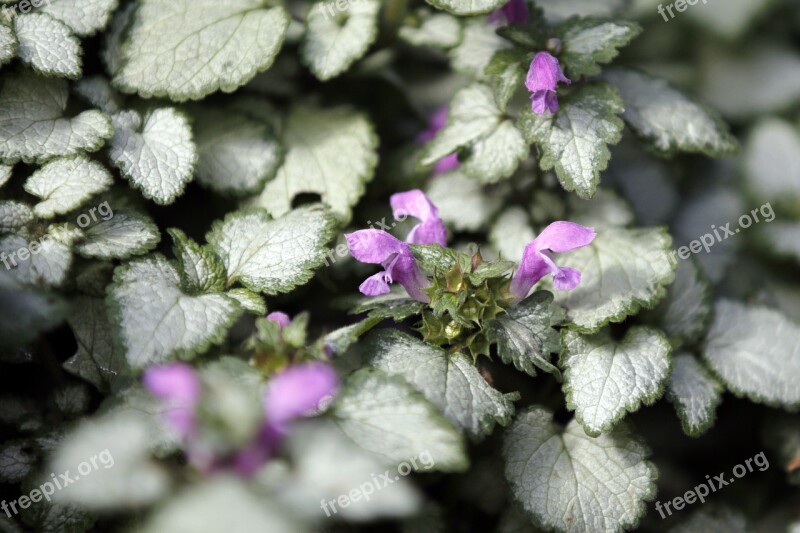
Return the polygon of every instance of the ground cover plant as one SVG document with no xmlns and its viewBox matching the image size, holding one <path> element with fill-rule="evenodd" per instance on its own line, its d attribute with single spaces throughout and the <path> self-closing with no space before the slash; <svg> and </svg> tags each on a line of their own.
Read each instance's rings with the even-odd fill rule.
<svg viewBox="0 0 800 533">
<path fill-rule="evenodd" d="M 794 0 L 495 0 L 0 0 L 0 531 L 274 532 L 421 531 L 573 532 L 652 531 L 800 532 L 800 283 L 800 10 Z"/>
</svg>

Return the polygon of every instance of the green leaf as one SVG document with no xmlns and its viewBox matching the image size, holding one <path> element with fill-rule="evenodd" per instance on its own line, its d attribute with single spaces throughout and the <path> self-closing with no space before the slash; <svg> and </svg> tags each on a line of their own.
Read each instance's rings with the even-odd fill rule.
<svg viewBox="0 0 800 533">
<path fill-rule="evenodd" d="M 674 406 L 686 434 L 695 437 L 700 436 L 712 426 L 715 419 L 715 411 L 722 399 L 723 387 L 695 357 L 687 353 L 682 353 L 674 356 L 674 364 L 668 385 L 667 396 Z"/>
<path fill-rule="evenodd" d="M 615 532 L 633 528 L 645 511 L 644 501 L 655 497 L 657 469 L 646 459 L 650 451 L 625 429 L 618 429 L 611 433 L 594 438 L 587 436 L 575 419 L 562 429 L 553 423 L 553 413 L 541 407 L 533 407 L 518 415 L 508 432 L 504 444 L 505 472 L 515 498 L 540 526 L 546 529 L 564 532 L 581 531 L 602 531 Z"/>
<path fill-rule="evenodd" d="M 81 49 L 78 39 L 73 36 L 69 27 L 58 20 L 46 14 L 40 13 L 32 13 L 27 15 L 14 17 L 14 26 L 19 44 L 17 54 L 23 62 L 30 65 L 36 71 L 45 75 L 60 76 L 75 79 L 79 78 L 82 72 Z"/>
<path fill-rule="evenodd" d="M 469 176 L 479 179 L 485 183 L 492 183 L 509 176 L 515 171 L 520 161 L 528 156 L 528 149 L 522 136 L 515 126 L 503 113 L 496 103 L 491 88 L 482 84 L 474 84 L 459 91 L 454 97 L 449 110 L 447 124 L 427 146 L 422 155 L 420 165 L 429 166 L 460 149 L 469 148 L 470 154 L 462 163 L 461 170 Z"/>
<path fill-rule="evenodd" d="M 333 424 L 328 421 L 315 420 L 295 424 L 283 447 L 292 466 L 290 472 L 273 464 L 262 471 L 257 480 L 265 483 L 275 495 L 282 507 L 287 507 L 299 515 L 313 520 L 319 518 L 321 512 L 332 517 L 333 503 L 320 511 L 321 501 L 332 502 L 341 494 L 343 487 L 359 487 L 374 474 L 387 470 L 385 462 L 357 446 Z M 335 506 L 335 517 L 360 522 L 381 518 L 394 519 L 412 514 L 419 510 L 422 498 L 410 479 L 398 478 L 385 490 L 376 491 L 355 505 Z M 424 461 L 420 463 L 423 471 L 430 466 L 430 462 Z M 423 451 L 417 460 L 427 459 Z"/>
<path fill-rule="evenodd" d="M 185 235 L 181 230 L 175 228 L 167 230 L 174 242 L 173 251 L 178 261 L 179 271 L 181 279 L 182 288 L 193 294 L 199 293 L 218 292 L 225 288 L 226 276 L 226 268 L 220 257 L 209 246 L 203 247 Z"/>
<path fill-rule="evenodd" d="M 12 166 L 0 164 L 0 189 L 9 181 L 11 177 L 13 172 L 13 168 Z"/>
<path fill-rule="evenodd" d="M 731 41 L 743 35 L 753 24 L 762 19 L 762 15 L 776 4 L 771 0 L 730 0 L 722 12 L 718 12 L 711 6 L 707 6 L 707 0 L 696 9 L 689 9 L 687 15 L 700 25 Z"/>
<path fill-rule="evenodd" d="M 41 333 L 59 324 L 67 314 L 69 308 L 57 297 L 37 288 L 23 286 L 2 268 L 0 272 L 0 347 L 6 348 L 23 345 L 33 340 Z"/>
<path fill-rule="evenodd" d="M 445 248 L 437 244 L 413 244 L 409 246 L 416 261 L 423 270 L 431 272 L 436 271 L 442 272 L 447 271 L 455 267 L 458 262 L 459 257 L 459 253 L 449 248 Z"/>
<path fill-rule="evenodd" d="M 197 166 L 197 179 L 200 184 L 220 194 L 242 196 L 261 192 L 266 182 L 275 176 L 281 159 L 281 149 L 268 126 L 243 114 L 226 110 L 205 109 L 195 114 L 194 133 L 199 155 Z"/>
<path fill-rule="evenodd" d="M 92 152 L 98 150 L 113 133 L 113 127 L 108 116 L 96 110 L 86 111 L 71 119 L 62 117 L 67 105 L 68 88 L 66 80 L 42 78 L 27 70 L 6 78 L 0 91 L 0 159 L 7 163 L 24 162 L 41 162 L 54 157 L 72 155 L 85 151 Z"/>
<path fill-rule="evenodd" d="M 593 18 L 572 18 L 559 26 L 556 31 L 557 36 L 562 40 L 563 51 L 559 56 L 567 74 L 571 80 L 575 81 L 582 76 L 599 74 L 601 70 L 600 64 L 609 63 L 618 55 L 618 49 L 625 46 L 642 32 L 642 28 L 638 24 L 631 22 L 605 20 Z"/>
<path fill-rule="evenodd" d="M 260 531 L 274 533 L 306 533 L 307 529 L 295 523 L 283 510 L 268 499 L 252 490 L 244 481 L 231 476 L 221 476 L 215 479 L 189 485 L 182 491 L 159 507 L 148 519 L 141 529 L 141 533 L 159 533 L 185 531 L 195 533 L 216 533 L 227 530 L 241 530 Z"/>
<path fill-rule="evenodd" d="M 442 411 L 445 417 L 475 440 L 479 440 L 492 433 L 495 424 L 508 425 L 514 414 L 513 401 L 519 399 L 519 393 L 503 394 L 489 385 L 468 357 L 459 352 L 449 354 L 440 348 L 431 346 L 409 335 L 396 330 L 384 329 L 370 336 L 362 346 L 364 352 L 371 355 L 370 364 L 387 374 L 401 376 L 411 385 Z"/>
<path fill-rule="evenodd" d="M 256 73 L 269 69 L 281 46 L 290 18 L 283 7 L 268 8 L 264 0 L 229 0 L 223 4 L 215 0 L 143 0 L 136 10 L 126 43 L 121 49 L 122 59 L 119 71 L 115 73 L 114 84 L 126 92 L 137 92 L 142 97 L 167 97 L 179 102 L 191 99 L 199 99 L 220 89 L 229 93 L 248 82 Z"/>
<path fill-rule="evenodd" d="M 313 4 L 306 18 L 307 29 L 301 47 L 301 57 L 316 77 L 324 81 L 337 76 L 346 70 L 353 62 L 362 57 L 377 36 L 378 28 L 377 20 L 381 4 L 380 0 L 360 0 L 348 4 L 348 9 L 341 11 L 329 2 L 320 2 Z"/>
<path fill-rule="evenodd" d="M 568 208 L 570 213 L 569 220 L 582 225 L 593 227 L 624 227 L 634 223 L 635 216 L 629 204 L 610 190 L 599 188 L 595 196 L 590 199 L 584 199 L 571 195 L 566 199 Z"/>
<path fill-rule="evenodd" d="M 134 111 L 121 112 L 113 116 L 115 132 L 110 144 L 109 156 L 112 162 L 131 183 L 135 187 L 140 189 L 145 197 L 161 205 L 171 204 L 182 193 L 187 183 L 191 180 L 197 157 L 196 148 L 192 139 L 192 132 L 186 116 L 173 108 L 159 108 L 143 116 Z"/>
<path fill-rule="evenodd" d="M 323 109 L 307 107 L 295 107 L 289 114 L 282 140 L 286 155 L 275 179 L 269 182 L 255 203 L 265 208 L 274 216 L 280 216 L 290 211 L 295 196 L 304 193 L 317 193 L 336 215 L 344 221 L 349 221 L 352 208 L 365 192 L 365 184 L 372 179 L 377 160 L 378 139 L 367 117 L 346 107 Z"/>
<path fill-rule="evenodd" d="M 361 337 L 371 330 L 377 325 L 383 321 L 383 317 L 369 317 L 356 323 L 340 328 L 329 333 L 323 337 L 322 342 L 324 349 L 335 355 L 340 355 L 345 353 L 349 347 L 356 343 Z"/>
<path fill-rule="evenodd" d="M 267 311 L 267 307 L 263 297 L 256 293 L 247 289 L 241 288 L 237 288 L 227 292 L 226 294 L 237 301 L 244 310 L 257 316 L 261 316 L 265 315 Z"/>
<path fill-rule="evenodd" d="M 36 462 L 36 457 L 30 454 L 25 441 L 12 441 L 5 444 L 0 449 L 0 480 L 4 483 L 18 483 L 31 472 Z"/>
<path fill-rule="evenodd" d="M 667 289 L 667 296 L 655 311 L 661 316 L 660 325 L 669 336 L 673 346 L 677 347 L 683 344 L 692 344 L 700 339 L 707 329 L 710 320 L 712 303 L 712 288 L 694 261 L 690 260 L 685 260 L 678 263 L 675 280 Z"/>
<path fill-rule="evenodd" d="M 560 266 L 576 268 L 582 273 L 581 284 L 573 291 L 556 291 L 556 302 L 567 309 L 567 317 L 575 328 L 584 333 L 594 333 L 610 322 L 620 322 L 630 315 L 635 314 L 643 307 L 652 309 L 665 294 L 665 286 L 673 281 L 675 266 L 671 253 L 671 239 L 665 230 L 657 228 L 628 229 L 618 228 L 606 228 L 600 230 L 593 243 L 585 247 L 560 256 L 558 261 Z"/>
<path fill-rule="evenodd" d="M 607 330 L 591 336 L 584 336 L 576 332 L 564 330 L 564 351 L 559 365 L 564 369 L 564 388 L 568 408 L 575 411 L 575 416 L 588 435 L 596 436 L 608 431 L 628 412 L 634 412 L 643 405 L 650 405 L 661 397 L 670 372 L 671 363 L 670 356 L 671 348 L 665 336 L 658 330 L 642 326 L 630 328 L 621 342 L 615 341 Z"/>
<path fill-rule="evenodd" d="M 484 189 L 480 181 L 465 176 L 461 171 L 457 170 L 434 176 L 430 179 L 427 194 L 430 199 L 439 208 L 439 216 L 449 227 L 459 231 L 476 231 L 482 229 L 488 224 L 489 220 L 501 206 L 501 200 L 498 195 L 492 194 Z"/>
<path fill-rule="evenodd" d="M 133 256 L 145 254 L 155 248 L 160 240 L 160 234 L 157 227 L 148 216 L 132 211 L 119 210 L 108 220 L 101 220 L 96 224 L 84 230 L 84 238 L 76 245 L 76 252 L 85 257 L 105 260 L 114 259 L 127 259 Z"/>
<path fill-rule="evenodd" d="M 372 369 L 361 369 L 350 376 L 337 396 L 333 409 L 333 415 L 339 428 L 360 446 L 394 463 L 400 463 L 418 455 L 422 451 L 427 451 L 435 460 L 435 469 L 443 472 L 462 471 L 469 465 L 463 441 L 457 430 L 421 395 L 410 388 L 402 378 L 389 376 L 382 372 Z"/>
<path fill-rule="evenodd" d="M 0 251 L 7 256 L 11 274 L 23 283 L 58 287 L 65 281 L 66 275 L 72 263 L 71 245 L 76 237 L 73 231 L 61 226 L 50 226 L 47 233 L 37 239 L 30 238 L 15 234 L 4 237 L 0 242 Z"/>
<path fill-rule="evenodd" d="M 113 383 L 128 369 L 124 355 L 120 353 L 114 341 L 112 324 L 109 320 L 107 309 L 104 301 L 98 298 L 79 297 L 72 301 L 68 322 L 75 336 L 77 347 L 76 353 L 62 365 L 65 370 L 91 383 L 104 393 L 111 390 Z"/>
<path fill-rule="evenodd" d="M 111 114 L 116 113 L 120 111 L 122 98 L 111 86 L 108 80 L 105 77 L 98 75 L 81 78 L 73 87 L 74 91 L 85 100 L 102 111 Z"/>
<path fill-rule="evenodd" d="M 528 53 L 519 49 L 501 50 L 495 53 L 486 67 L 485 72 L 488 82 L 494 93 L 495 101 L 500 110 L 505 111 L 509 102 L 519 87 L 523 87 L 526 74 L 526 59 L 529 64 Z"/>
<path fill-rule="evenodd" d="M 655 151 L 664 155 L 670 155 L 678 151 L 693 153 L 701 153 L 716 157 L 734 154 L 738 148 L 738 144 L 719 114 L 707 107 L 697 103 L 672 87 L 664 80 L 631 70 L 613 69 L 605 73 L 604 77 L 617 88 L 625 106 L 623 118 L 637 134 L 651 145 Z"/>
<path fill-rule="evenodd" d="M 456 15 L 474 15 L 488 13 L 502 6 L 507 0 L 426 0 L 430 5 Z"/>
<path fill-rule="evenodd" d="M 134 14 L 139 5 L 138 3 L 123 3 L 122 8 L 118 9 L 112 19 L 104 39 L 102 54 L 102 59 L 108 73 L 111 77 L 118 72 L 121 66 L 123 41 L 127 36 L 132 24 Z"/>
<path fill-rule="evenodd" d="M 512 364 L 519 370 L 532 376 L 536 376 L 536 368 L 548 373 L 553 373 L 560 379 L 560 373 L 557 367 L 550 362 L 552 353 L 560 353 L 561 349 L 559 332 L 554 328 L 564 320 L 563 312 L 553 304 L 553 295 L 545 291 L 538 291 L 485 325 L 488 341 L 497 344 L 498 354 L 505 364 Z"/>
<path fill-rule="evenodd" d="M 41 11 L 65 23 L 76 35 L 83 36 L 92 35 L 106 26 L 113 11 L 117 8 L 118 0 L 47 0 Z"/>
<path fill-rule="evenodd" d="M 440 13 L 431 13 L 426 9 L 419 9 L 412 20 L 406 20 L 404 25 L 398 31 L 399 37 L 412 45 L 446 49 L 454 47 L 462 40 L 462 29 L 457 19 L 449 15 Z"/>
<path fill-rule="evenodd" d="M 27 204 L 12 200 L 0 201 L 0 233 L 13 233 L 23 228 L 29 224 L 34 220 L 34 212 Z"/>
<path fill-rule="evenodd" d="M 79 207 L 92 196 L 108 189 L 113 183 L 113 179 L 109 172 L 102 165 L 83 156 L 68 158 L 60 158 L 49 162 L 30 176 L 24 186 L 25 191 L 43 200 L 34 206 L 34 211 L 38 218 L 48 218 L 67 213 Z"/>
<path fill-rule="evenodd" d="M 746 533 L 753 530 L 748 524 L 746 517 L 741 511 L 732 509 L 728 507 L 716 507 L 712 506 L 706 507 L 697 510 L 691 514 L 689 518 L 677 526 L 670 529 L 670 533 L 700 533 L 712 531 L 724 531 L 727 533 Z"/>
<path fill-rule="evenodd" d="M 475 19 L 468 19 L 463 28 L 463 37 L 461 43 L 449 51 L 452 68 L 457 72 L 466 76 L 480 80 L 485 80 L 484 71 L 497 51 L 512 47 L 510 42 L 496 34 L 497 24 L 487 24 L 484 18 Z"/>
<path fill-rule="evenodd" d="M 10 26 L 0 22 L 0 66 L 1 66 L 13 59 L 16 56 L 18 45 L 14 32 Z"/>
<path fill-rule="evenodd" d="M 227 267 L 227 286 L 236 280 L 252 290 L 272 295 L 287 292 L 311 279 L 314 269 L 324 262 L 327 242 L 333 237 L 334 221 L 328 212 L 316 206 L 294 209 L 283 217 L 272 220 L 264 210 L 254 209 L 240 211 L 230 214 L 222 221 L 215 222 L 206 239 Z"/>
<path fill-rule="evenodd" d="M 75 471 L 76 466 L 94 456 L 97 467 L 91 470 L 89 481 L 72 483 L 52 495 L 53 502 L 78 505 L 85 509 L 96 510 L 117 509 L 122 506 L 140 506 L 154 502 L 165 496 L 169 489 L 170 481 L 168 474 L 162 467 L 150 459 L 149 449 L 152 445 L 152 429 L 143 415 L 128 411 L 124 413 L 109 414 L 97 419 L 86 419 L 60 443 L 50 461 L 47 471 L 58 472 Z"/>
<path fill-rule="evenodd" d="M 765 227 L 759 228 L 760 244 L 771 253 L 777 256 L 791 259 L 800 263 L 800 222 L 792 222 L 776 222 Z"/>
<path fill-rule="evenodd" d="M 108 289 L 113 321 L 118 327 L 120 336 L 128 361 L 132 367 L 139 368 L 178 357 L 186 359 L 206 350 L 209 346 L 222 342 L 228 329 L 239 316 L 241 309 L 236 301 L 222 294 L 210 294 L 193 297 L 182 292 L 179 287 L 180 280 L 178 272 L 163 256 L 157 254 L 131 261 L 115 270 L 113 285 Z"/>
<path fill-rule="evenodd" d="M 789 170 L 800 168 L 800 133 L 794 124 L 775 118 L 767 118 L 761 120 L 754 126 L 747 139 L 743 158 L 745 183 L 748 191 L 760 201 L 770 201 L 780 204 L 785 202 L 797 204 L 800 200 L 797 184 L 798 172 Z"/>
<path fill-rule="evenodd" d="M 569 191 L 574 191 L 582 198 L 589 198 L 594 195 L 600 180 L 600 172 L 606 169 L 610 156 L 608 145 L 616 144 L 621 138 L 623 122 L 617 115 L 623 112 L 623 102 L 612 87 L 602 82 L 595 82 L 576 89 L 561 101 L 559 111 L 555 114 L 537 115 L 527 108 L 520 116 L 519 127 L 528 142 L 537 144 L 541 152 L 540 166 L 542 170 L 554 169 L 563 187 Z"/>
<path fill-rule="evenodd" d="M 711 369 L 733 393 L 740 397 L 748 397 L 753 401 L 791 409 L 800 405 L 800 327 L 780 313 L 764 307 L 748 306 L 738 302 L 723 299 L 716 303 L 713 320 L 705 342 L 704 357 Z"/>
<path fill-rule="evenodd" d="M 366 297 L 360 298 L 356 305 L 350 310 L 350 314 L 356 314 L 367 313 L 369 317 L 391 318 L 398 322 L 411 316 L 420 314 L 425 306 L 422 303 L 408 297 L 404 294 L 396 293 L 387 293 L 387 294 L 374 297 Z"/>
<path fill-rule="evenodd" d="M 601 17 L 611 17 L 620 13 L 625 8 L 629 7 L 627 0 L 539 0 L 535 3 L 544 10 L 548 21 L 553 22 L 560 21 L 576 15 L 583 17 L 588 17 L 592 16 Z"/>
</svg>

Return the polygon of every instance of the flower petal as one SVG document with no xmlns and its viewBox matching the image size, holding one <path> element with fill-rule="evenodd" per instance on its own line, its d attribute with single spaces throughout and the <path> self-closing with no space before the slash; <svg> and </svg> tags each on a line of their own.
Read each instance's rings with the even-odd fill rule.
<svg viewBox="0 0 800 533">
<path fill-rule="evenodd" d="M 553 275 L 553 285 L 556 290 L 571 290 L 575 288 L 579 285 L 581 279 L 581 275 L 579 271 L 572 268 L 564 267 L 558 269 L 558 272 Z"/>
<path fill-rule="evenodd" d="M 274 376 L 267 386 L 264 399 L 264 405 L 266 416 L 270 426 L 280 431 L 284 431 L 291 420 L 310 414 L 317 410 L 321 401 L 335 392 L 338 385 L 338 376 L 329 364 L 318 362 L 313 362 L 304 364 L 292 366 Z"/>
<path fill-rule="evenodd" d="M 380 272 L 367 278 L 359 287 L 359 291 L 366 296 L 376 296 L 388 293 L 391 290 L 388 281 L 390 281 L 386 272 Z"/>
<path fill-rule="evenodd" d="M 291 321 L 290 317 L 285 313 L 277 311 L 270 313 L 265 318 L 278 324 L 281 329 L 285 328 Z"/>
<path fill-rule="evenodd" d="M 163 414 L 164 422 L 185 437 L 193 432 L 196 424 L 195 415 L 195 410 L 200 398 L 202 387 L 199 379 L 193 367 L 185 363 L 178 362 L 149 367 L 143 375 L 143 385 L 152 394 L 161 400 L 165 408 Z"/>
<path fill-rule="evenodd" d="M 525 0 L 509 0 L 505 5 L 491 13 L 487 19 L 487 24 L 498 21 L 510 24 L 524 25 L 529 23 L 529 18 L 528 9 Z"/>
<path fill-rule="evenodd" d="M 514 275 L 509 290 L 517 299 L 522 299 L 526 297 L 534 285 L 543 277 L 552 271 L 551 265 L 542 255 L 536 247 L 536 240 L 526 246 L 518 269 Z"/>
<path fill-rule="evenodd" d="M 436 135 L 446 124 L 449 110 L 447 105 L 443 105 L 438 108 L 431 116 L 429 121 L 428 128 L 419 134 L 417 138 L 418 142 L 427 142 L 433 139 Z"/>
<path fill-rule="evenodd" d="M 558 221 L 550 224 L 534 239 L 533 244 L 537 250 L 551 250 L 557 253 L 567 252 L 590 244 L 596 236 L 594 228 L 583 226 L 572 222 L 562 221 Z"/>
<path fill-rule="evenodd" d="M 373 264 L 381 264 L 390 259 L 393 254 L 398 254 L 407 250 L 407 245 L 392 235 L 382 230 L 372 229 L 365 229 L 349 234 L 345 234 L 346 239 L 351 253 L 354 258 L 361 262 Z"/>
<path fill-rule="evenodd" d="M 444 157 L 437 162 L 434 167 L 434 174 L 439 175 L 448 172 L 457 168 L 461 165 L 457 153 L 454 153 Z"/>
<path fill-rule="evenodd" d="M 393 210 L 393 214 L 396 220 L 403 220 L 409 215 L 419 219 L 421 223 L 413 228 L 406 238 L 406 242 L 417 244 L 438 244 L 442 246 L 446 246 L 447 231 L 444 223 L 439 217 L 437 208 L 421 190 L 417 189 L 395 194 L 389 199 Z"/>
</svg>

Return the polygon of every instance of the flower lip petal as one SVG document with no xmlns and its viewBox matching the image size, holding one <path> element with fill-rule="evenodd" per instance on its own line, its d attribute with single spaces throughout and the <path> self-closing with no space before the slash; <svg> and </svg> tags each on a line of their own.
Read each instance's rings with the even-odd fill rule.
<svg viewBox="0 0 800 533">
<path fill-rule="evenodd" d="M 268 423 L 274 428 L 281 428 L 294 419 L 311 414 L 318 409 L 320 402 L 327 397 L 335 393 L 338 386 L 338 376 L 331 366 L 322 362 L 311 362 L 292 366 L 275 375 L 269 383 L 264 396 L 264 407 Z"/>
<path fill-rule="evenodd" d="M 558 268 L 558 272 L 553 277 L 553 285 L 556 290 L 571 290 L 575 288 L 579 285 L 581 278 L 581 273 L 575 269 L 567 267 Z"/>
<path fill-rule="evenodd" d="M 390 280 L 386 272 L 380 272 L 367 278 L 359 287 L 359 291 L 366 296 L 377 296 L 388 293 L 391 290 L 389 284 Z"/>
<path fill-rule="evenodd" d="M 596 236 L 596 232 L 593 228 L 580 225 L 576 223 L 565 221 L 556 221 L 547 226 L 533 241 L 537 250 L 551 250 L 557 253 L 561 253 L 573 250 L 590 244 Z"/>
<path fill-rule="evenodd" d="M 396 254 L 403 253 L 408 251 L 408 246 L 397 238 L 382 230 L 372 229 L 364 229 L 345 235 L 351 253 L 355 259 L 363 263 L 376 264 L 381 264 L 388 260 L 392 254 Z"/>
</svg>

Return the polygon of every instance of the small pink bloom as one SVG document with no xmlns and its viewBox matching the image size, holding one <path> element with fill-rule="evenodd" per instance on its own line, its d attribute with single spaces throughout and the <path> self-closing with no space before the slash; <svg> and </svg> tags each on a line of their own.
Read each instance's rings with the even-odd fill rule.
<svg viewBox="0 0 800 533">
<path fill-rule="evenodd" d="M 274 322 L 278 324 L 281 329 L 285 328 L 291 321 L 290 317 L 285 313 L 279 311 L 275 311 L 266 315 L 266 319 Z"/>
<path fill-rule="evenodd" d="M 389 198 L 393 211 L 393 215 L 396 220 L 402 220 L 409 215 L 420 220 L 422 222 L 415 226 L 406 237 L 406 242 L 413 244 L 438 244 L 446 248 L 447 231 L 444 222 L 439 218 L 438 209 L 422 191 L 418 189 L 394 194 Z"/>
<path fill-rule="evenodd" d="M 201 389 L 201 384 L 194 369 L 189 364 L 178 362 L 149 367 L 143 375 L 143 386 L 152 394 L 161 400 L 166 410 L 163 416 L 167 424 L 172 427 L 185 437 L 190 435 L 194 432 L 196 423 L 195 416 L 196 407 L 200 399 Z"/>
<path fill-rule="evenodd" d="M 428 128 L 419 134 L 417 138 L 418 142 L 423 143 L 432 140 L 440 130 L 444 128 L 447 122 L 448 110 L 448 106 L 445 105 L 440 107 L 431 115 Z M 453 170 L 459 166 L 457 153 L 453 153 L 439 160 L 434 167 L 434 174 L 441 174 Z"/>
<path fill-rule="evenodd" d="M 559 82 L 571 84 L 570 80 L 566 78 L 557 59 L 547 52 L 539 52 L 535 56 L 530 66 L 525 85 L 531 94 L 533 112 L 540 115 L 548 111 L 552 113 L 557 112 L 559 107 L 556 93 L 556 89 Z"/>
<path fill-rule="evenodd" d="M 508 24 L 521 25 L 526 25 L 529 21 L 529 15 L 527 5 L 525 0 L 509 0 L 505 5 L 491 13 L 487 19 L 487 23 L 500 22 Z"/>
<path fill-rule="evenodd" d="M 594 229 L 570 222 L 558 221 L 549 225 L 530 243 L 526 246 L 519 267 L 512 280 L 510 291 L 516 298 L 521 299 L 525 298 L 533 286 L 543 277 L 549 274 L 553 276 L 553 286 L 559 290 L 573 290 L 580 282 L 580 272 L 574 269 L 558 267 L 554 260 L 553 253 L 561 253 L 573 250 L 590 244 L 596 236 Z"/>
<path fill-rule="evenodd" d="M 390 289 L 389 285 L 395 281 L 401 284 L 412 298 L 424 302 L 430 302 L 429 298 L 422 290 L 431 285 L 420 269 L 407 243 L 401 241 L 383 230 L 367 229 L 358 231 L 345 235 L 351 254 L 358 261 L 371 264 L 379 264 L 384 267 L 384 271 L 369 277 L 359 287 L 360 292 L 368 296 L 375 296 L 388 293 Z"/>
</svg>

